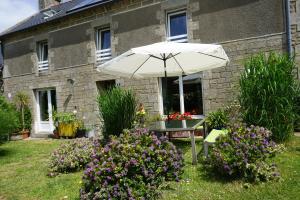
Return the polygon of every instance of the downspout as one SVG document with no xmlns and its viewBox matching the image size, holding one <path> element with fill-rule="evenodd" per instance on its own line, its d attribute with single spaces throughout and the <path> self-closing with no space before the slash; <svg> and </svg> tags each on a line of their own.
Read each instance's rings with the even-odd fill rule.
<svg viewBox="0 0 300 200">
<path fill-rule="evenodd" d="M 3 78 L 4 64 L 4 58 L 3 54 L 2 43 L 0 39 L 0 56 L 2 59 L 2 64 L 0 61 L 0 93 L 3 93 L 2 88 L 3 90 L 2 86 L 3 88 Z"/>
<path fill-rule="evenodd" d="M 291 37 L 291 31 L 290 14 L 290 0 L 286 0 L 285 2 L 285 6 L 286 20 L 286 27 L 287 43 L 287 52 L 290 58 L 291 56 L 292 58 L 292 46 L 291 42 L 292 44 Z"/>
<path fill-rule="evenodd" d="M 4 59 L 2 46 L 2 42 L 0 39 L 0 58 L 2 58 L 2 64 L 0 61 L 0 71 L 3 70 L 4 66 Z"/>
<path fill-rule="evenodd" d="M 291 58 L 293 57 L 292 52 L 293 54 L 292 49 L 292 42 L 291 25 L 290 8 L 290 0 L 285 0 L 285 6 L 286 24 L 285 22 L 286 26 L 286 36 L 287 42 L 286 40 L 287 44 L 287 51 L 289 58 Z M 299 70 L 297 66 L 296 69 L 297 79 L 299 79 Z"/>
</svg>

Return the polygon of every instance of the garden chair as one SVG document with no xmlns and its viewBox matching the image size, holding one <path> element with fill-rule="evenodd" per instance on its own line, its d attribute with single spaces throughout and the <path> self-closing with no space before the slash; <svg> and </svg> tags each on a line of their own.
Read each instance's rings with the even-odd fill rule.
<svg viewBox="0 0 300 200">
<path fill-rule="evenodd" d="M 204 140 L 204 154 L 206 158 L 208 154 L 208 149 L 209 145 L 211 145 L 215 143 L 217 138 L 222 135 L 226 135 L 228 132 L 228 130 L 224 129 L 223 130 L 219 130 L 213 129 L 209 134 Z"/>
</svg>

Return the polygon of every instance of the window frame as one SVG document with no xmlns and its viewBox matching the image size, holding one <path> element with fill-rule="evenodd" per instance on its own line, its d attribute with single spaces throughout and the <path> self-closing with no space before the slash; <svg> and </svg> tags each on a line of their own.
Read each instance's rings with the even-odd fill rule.
<svg viewBox="0 0 300 200">
<path fill-rule="evenodd" d="M 166 12 L 166 35 L 167 33 L 166 41 L 183 42 L 188 42 L 189 38 L 188 37 L 188 27 L 187 10 L 186 8 L 182 8 L 180 9 L 174 10 Z M 187 31 L 186 36 L 186 40 L 185 38 L 177 40 L 170 40 L 171 37 L 175 37 L 173 36 L 171 36 L 170 17 L 174 16 L 175 15 L 183 14 L 183 12 L 186 16 L 186 29 Z M 182 115 L 185 111 L 184 92 L 183 76 L 176 76 L 179 80 L 179 87 L 178 89 L 180 97 L 180 112 Z M 160 98 L 160 114 L 164 116 L 166 116 L 164 113 L 164 103 L 162 78 L 158 78 L 159 82 Z M 201 78 L 202 99 L 203 109 L 203 114 L 201 115 L 192 115 L 192 118 L 195 119 L 202 119 L 204 116 L 204 112 L 203 93 L 203 89 L 202 78 L 200 74 L 199 75 L 200 79 Z M 183 35 L 179 35 L 177 36 L 181 36 Z"/>
<path fill-rule="evenodd" d="M 103 28 L 97 28 L 96 31 L 96 62 L 104 63 L 112 58 L 111 43 L 111 31 L 110 27 L 105 27 Z M 110 48 L 102 49 L 101 50 L 102 42 L 102 33 L 106 31 L 109 31 L 110 33 Z"/>
<path fill-rule="evenodd" d="M 38 65 L 38 70 L 39 72 L 46 71 L 49 69 L 49 44 L 47 40 L 45 40 L 37 42 L 37 49 Z M 45 46 L 47 46 L 47 59 L 44 60 Z"/>
<path fill-rule="evenodd" d="M 185 8 L 182 9 L 170 11 L 169 10 L 166 14 L 166 18 L 167 24 L 166 22 L 167 27 L 166 25 L 167 33 L 167 41 L 175 41 L 176 43 L 176 40 L 170 40 L 170 38 L 175 37 L 177 36 L 171 36 L 171 26 L 170 21 L 171 23 L 171 17 L 176 15 L 185 14 L 186 18 L 186 28 L 187 32 L 186 35 L 186 39 L 177 40 L 179 41 L 177 42 L 181 42 L 181 40 L 184 42 L 188 42 L 189 38 L 188 40 L 188 26 L 187 13 L 187 9 Z M 181 35 L 176 35 L 179 36 L 183 36 Z"/>
<path fill-rule="evenodd" d="M 109 31 L 110 33 L 110 41 L 111 39 L 111 29 L 108 27 L 104 28 L 97 28 L 96 31 L 96 50 L 103 50 L 105 49 L 101 49 L 102 44 L 101 35 L 102 37 L 102 32 Z M 111 44 L 110 42 L 110 48 L 108 49 L 111 49 Z"/>
</svg>

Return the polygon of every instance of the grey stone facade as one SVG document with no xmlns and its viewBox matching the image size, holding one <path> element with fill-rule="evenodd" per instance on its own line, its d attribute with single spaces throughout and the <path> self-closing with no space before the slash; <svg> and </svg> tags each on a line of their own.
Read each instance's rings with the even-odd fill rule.
<svg viewBox="0 0 300 200">
<path fill-rule="evenodd" d="M 96 49 L 95 42 L 95 30 L 99 27 L 110 27 L 111 31 L 112 51 L 114 57 L 133 47 L 159 42 L 166 40 L 166 12 L 183 8 L 187 10 L 188 28 L 188 38 L 190 42 L 213 43 L 221 43 L 231 60 L 230 65 L 222 68 L 204 72 L 202 80 L 204 110 L 205 114 L 226 104 L 237 97 L 239 75 L 243 67 L 244 60 L 254 53 L 274 51 L 284 52 L 286 48 L 286 41 L 284 23 L 284 5 L 282 0 L 228 0 L 224 1 L 206 0 L 123 0 L 106 5 L 95 7 L 31 29 L 11 34 L 1 39 L 4 46 L 4 57 L 5 63 L 4 84 L 5 96 L 12 95 L 21 90 L 25 91 L 31 96 L 31 106 L 35 115 L 36 111 L 34 91 L 41 88 L 56 88 L 58 111 L 72 111 L 76 108 L 80 116 L 85 118 L 86 124 L 99 124 L 98 111 L 96 102 L 97 90 L 96 81 L 117 79 L 121 86 L 133 89 L 142 103 L 151 114 L 160 113 L 162 103 L 160 99 L 161 93 L 158 78 L 139 80 L 119 79 L 96 71 L 95 53 Z M 49 71 L 45 73 L 39 73 L 37 69 L 37 42 L 47 39 L 49 44 Z M 296 10 L 299 6 L 299 1 L 292 1 L 293 9 L 293 30 L 295 51 L 298 55 L 300 48 L 297 42 L 299 25 L 295 22 L 300 21 L 300 14 Z M 74 85 L 70 86 L 68 79 L 74 80 Z"/>
</svg>

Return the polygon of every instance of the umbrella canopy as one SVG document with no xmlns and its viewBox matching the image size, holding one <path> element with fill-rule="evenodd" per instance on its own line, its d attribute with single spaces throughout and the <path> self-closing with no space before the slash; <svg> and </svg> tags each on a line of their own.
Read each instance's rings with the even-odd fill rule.
<svg viewBox="0 0 300 200">
<path fill-rule="evenodd" d="M 229 62 L 229 59 L 221 45 L 206 44 L 186 43 L 166 42 L 162 42 L 140 47 L 133 48 L 117 57 L 97 67 L 98 71 L 117 76 L 131 78 L 143 78 L 158 77 L 175 76 L 193 74 L 202 71 L 216 68 L 224 66 Z"/>
</svg>

